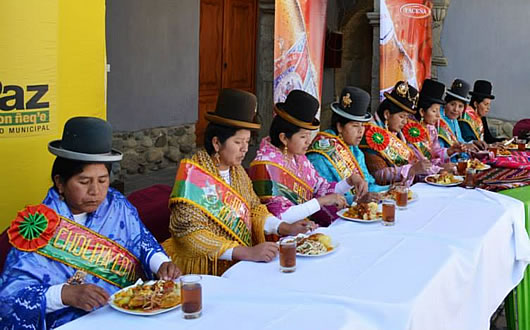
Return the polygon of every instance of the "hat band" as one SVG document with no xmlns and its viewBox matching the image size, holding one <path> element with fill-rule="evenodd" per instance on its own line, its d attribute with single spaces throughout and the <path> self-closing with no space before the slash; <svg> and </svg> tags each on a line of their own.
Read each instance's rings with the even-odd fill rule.
<svg viewBox="0 0 530 330">
<path fill-rule="evenodd" d="M 319 125 L 314 125 L 311 123 L 305 122 L 298 119 L 292 116 L 286 112 L 282 110 L 276 106 L 274 106 L 274 111 L 283 119 L 297 126 L 302 128 L 311 130 L 315 130 L 319 128 Z"/>
<path fill-rule="evenodd" d="M 462 96 L 452 92 L 449 90 L 447 90 L 446 93 L 447 94 L 464 102 L 469 103 L 470 101 L 471 100 Z"/>
<path fill-rule="evenodd" d="M 209 113 L 205 114 L 205 119 L 209 121 L 214 123 L 231 127 L 246 129 L 259 129 L 261 128 L 261 124 L 257 123 L 242 121 L 234 119 L 231 119 L 219 116 L 212 113 Z"/>
<path fill-rule="evenodd" d="M 387 98 L 393 103 L 405 111 L 410 113 L 415 115 L 416 111 L 406 106 L 393 97 L 387 92 L 385 92 L 384 95 Z"/>
<path fill-rule="evenodd" d="M 53 154 L 59 157 L 68 159 L 81 161 L 88 162 L 114 162 L 122 160 L 123 154 L 116 151 L 107 153 L 97 154 L 92 154 L 76 152 L 52 146 L 50 142 L 48 145 L 48 150 Z"/>
<path fill-rule="evenodd" d="M 351 114 L 348 113 L 335 106 L 339 103 L 332 103 L 330 106 L 333 112 L 345 118 L 355 121 L 365 122 L 370 121 L 372 117 L 371 113 L 366 112 L 364 116 L 358 116 Z"/>
</svg>

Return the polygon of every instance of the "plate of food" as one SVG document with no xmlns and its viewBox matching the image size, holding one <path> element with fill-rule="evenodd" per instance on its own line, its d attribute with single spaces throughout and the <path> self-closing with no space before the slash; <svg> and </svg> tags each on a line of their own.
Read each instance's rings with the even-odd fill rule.
<svg viewBox="0 0 530 330">
<path fill-rule="evenodd" d="M 135 284 L 122 289 L 115 293 L 110 298 L 109 305 L 114 309 L 121 312 L 129 314 L 146 316 L 164 313 L 179 307 L 181 303 L 180 290 L 179 284 L 172 281 L 166 281 L 162 280 L 145 282 L 144 284 L 141 280 Z"/>
<path fill-rule="evenodd" d="M 468 160 L 467 163 L 467 168 L 471 168 L 475 170 L 480 171 L 486 170 L 491 168 L 491 166 L 484 163 L 477 159 L 472 159 L 474 160 Z"/>
<path fill-rule="evenodd" d="M 506 149 L 511 150 L 519 150 L 518 144 L 510 143 L 509 145 L 505 146 Z M 528 143 L 525 145 L 525 149 L 529 149 L 530 147 L 530 143 Z"/>
<path fill-rule="evenodd" d="M 375 222 L 382 220 L 382 212 L 381 205 L 374 202 L 366 203 L 356 203 L 354 202 L 349 208 L 345 208 L 337 212 L 338 216 L 346 220 L 351 221 L 366 223 L 370 223 Z"/>
<path fill-rule="evenodd" d="M 453 175 L 452 173 L 445 172 L 438 174 L 430 175 L 425 178 L 425 182 L 431 185 L 447 187 L 456 186 L 460 185 L 464 180 L 465 179 L 461 176 Z"/>
<path fill-rule="evenodd" d="M 397 193 L 398 192 L 393 189 L 388 190 L 388 191 L 380 193 L 380 198 L 381 200 L 388 199 L 393 199 L 391 200 L 397 201 Z M 418 194 L 409 189 L 407 199 L 407 203 L 411 203 L 417 201 L 419 197 Z"/>
<path fill-rule="evenodd" d="M 502 148 L 499 148 L 497 152 L 497 156 L 510 156 L 512 155 L 510 151 L 506 149 Z"/>
<path fill-rule="evenodd" d="M 297 256 L 312 257 L 317 257 L 324 256 L 333 252 L 338 248 L 339 244 L 333 240 L 330 236 L 322 233 L 314 233 L 310 235 L 306 235 L 302 234 L 296 237 L 297 245 L 296 250 Z"/>
</svg>

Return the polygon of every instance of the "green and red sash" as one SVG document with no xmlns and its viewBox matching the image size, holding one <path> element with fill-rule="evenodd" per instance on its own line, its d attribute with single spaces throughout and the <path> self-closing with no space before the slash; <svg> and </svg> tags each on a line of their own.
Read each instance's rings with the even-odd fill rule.
<svg viewBox="0 0 530 330">
<path fill-rule="evenodd" d="M 379 154 L 391 164 L 395 166 L 403 166 L 417 159 L 412 149 L 403 141 L 393 133 L 374 124 L 370 123 L 365 123 L 366 129 L 362 142 L 361 140 L 360 148 L 367 148 L 371 149 Z"/>
<path fill-rule="evenodd" d="M 457 136 L 456 135 L 451 129 L 447 122 L 442 118 L 441 118 L 439 122 L 438 132 L 438 136 L 450 146 L 458 142 Z"/>
<path fill-rule="evenodd" d="M 355 157 L 349 148 L 341 139 L 336 136 L 326 132 L 319 132 L 313 141 L 307 152 L 308 153 L 317 153 L 322 155 L 327 159 L 328 159 L 339 175 L 343 180 L 353 174 L 357 174 L 364 178 L 364 175 Z"/>
<path fill-rule="evenodd" d="M 137 258 L 125 248 L 117 243 L 71 220 L 59 215 L 54 210 L 42 204 L 34 206 L 29 206 L 25 209 L 20 211 L 8 230 L 9 241 L 16 248 L 23 251 L 34 252 L 77 269 L 82 270 L 121 288 L 134 284 L 144 274 L 141 264 Z"/>
<path fill-rule="evenodd" d="M 416 121 L 409 120 L 405 126 L 403 127 L 402 132 L 407 142 L 415 146 L 422 154 L 422 155 L 428 159 L 432 159 L 432 155 L 430 149 L 430 137 L 428 132 L 426 128 L 421 124 Z"/>
<path fill-rule="evenodd" d="M 221 179 L 207 171 L 206 169 L 191 160 L 186 159 L 181 161 L 177 174 L 176 179 L 170 199 L 170 203 L 179 202 L 183 202 L 198 208 L 219 225 L 231 236 L 241 244 L 247 246 L 251 246 L 252 241 L 251 228 L 251 210 L 247 202 L 240 194 Z"/>
<path fill-rule="evenodd" d="M 474 134 L 476 140 L 482 140 L 483 138 L 483 125 L 481 119 L 478 115 L 473 108 L 468 105 L 462 117 L 459 121 L 460 122 L 466 123 L 470 127 Z"/>
<path fill-rule="evenodd" d="M 255 192 L 260 198 L 262 202 L 266 202 L 273 197 L 278 196 L 284 197 L 296 205 L 301 204 L 313 198 L 313 188 L 287 169 L 276 163 L 268 161 L 255 161 L 250 164 L 249 175 L 252 179 Z"/>
</svg>

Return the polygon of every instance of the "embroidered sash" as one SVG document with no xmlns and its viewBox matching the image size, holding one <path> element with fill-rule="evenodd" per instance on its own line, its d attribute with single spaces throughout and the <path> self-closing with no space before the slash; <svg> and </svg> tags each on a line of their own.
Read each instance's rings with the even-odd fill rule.
<svg viewBox="0 0 530 330">
<path fill-rule="evenodd" d="M 220 178 L 213 175 L 201 166 L 193 161 L 185 159 L 181 163 L 177 172 L 176 181 L 170 199 L 170 203 L 180 201 L 191 205 L 198 208 L 219 225 L 231 236 L 241 244 L 247 246 L 251 246 L 251 215 L 250 208 L 245 199 L 235 190 Z"/>
<path fill-rule="evenodd" d="M 466 123 L 471 129 L 475 136 L 475 139 L 480 140 L 484 139 L 483 138 L 483 126 L 482 122 L 480 118 L 473 108 L 469 106 L 467 106 L 465 111 L 462 117 L 459 121 L 460 122 Z"/>
<path fill-rule="evenodd" d="M 269 161 L 253 161 L 250 166 L 250 176 L 253 181 L 253 186 L 256 193 L 264 203 L 269 199 L 275 196 L 282 196 L 286 198 L 296 205 L 303 203 L 309 200 L 313 197 L 313 188 L 294 174 L 280 165 Z"/>
<path fill-rule="evenodd" d="M 429 133 L 425 127 L 421 124 L 415 121 L 409 120 L 402 130 L 404 136 L 406 141 L 414 146 L 417 150 L 421 152 L 423 156 L 430 160 L 432 156 L 430 149 L 430 138 Z"/>
<path fill-rule="evenodd" d="M 457 136 L 456 135 L 451 129 L 448 123 L 442 118 L 441 118 L 439 122 L 438 132 L 438 136 L 450 146 L 458 142 Z"/>
<path fill-rule="evenodd" d="M 133 284 L 144 275 L 141 264 L 137 258 L 124 247 L 108 238 L 103 236 L 92 230 L 60 215 L 50 208 L 42 204 L 35 206 L 29 206 L 24 210 L 20 212 L 8 231 L 10 244 L 23 251 L 33 251 L 39 254 L 77 269 L 85 271 L 112 284 L 122 288 Z"/>
<path fill-rule="evenodd" d="M 361 148 L 371 149 L 378 153 L 391 164 L 397 166 L 404 166 L 417 158 L 411 148 L 397 136 L 389 131 L 371 123 L 367 123 L 365 134 L 361 142 L 360 147 Z"/>
<path fill-rule="evenodd" d="M 355 173 L 364 178 L 364 175 L 355 157 L 347 145 L 340 139 L 336 136 L 325 132 L 319 132 L 313 141 L 307 152 L 308 153 L 317 153 L 322 155 L 327 159 L 328 159 L 339 175 L 343 180 Z"/>
</svg>

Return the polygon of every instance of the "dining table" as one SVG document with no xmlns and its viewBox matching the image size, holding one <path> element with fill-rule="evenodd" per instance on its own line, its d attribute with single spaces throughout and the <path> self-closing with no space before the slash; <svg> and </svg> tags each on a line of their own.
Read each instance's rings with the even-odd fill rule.
<svg viewBox="0 0 530 330">
<path fill-rule="evenodd" d="M 106 306 L 65 325 L 60 329 L 128 328 L 149 329 L 160 327 L 167 329 L 356 329 L 428 330 L 445 329 L 480 330 L 489 329 L 490 318 L 513 288 L 522 280 L 527 265 L 530 261 L 530 241 L 525 228 L 525 211 L 523 202 L 515 198 L 481 189 L 467 189 L 460 187 L 437 187 L 422 182 L 412 186 L 414 199 L 403 209 L 396 210 L 395 226 L 383 226 L 381 222 L 361 222 L 338 219 L 328 227 L 316 230 L 331 237 L 334 247 L 331 253 L 321 256 L 297 256 L 295 273 L 280 273 L 278 258 L 268 263 L 242 261 L 229 268 L 221 277 L 203 276 L 203 315 L 197 320 L 184 320 L 179 309 L 154 316 L 145 317 L 125 314 Z"/>
</svg>

